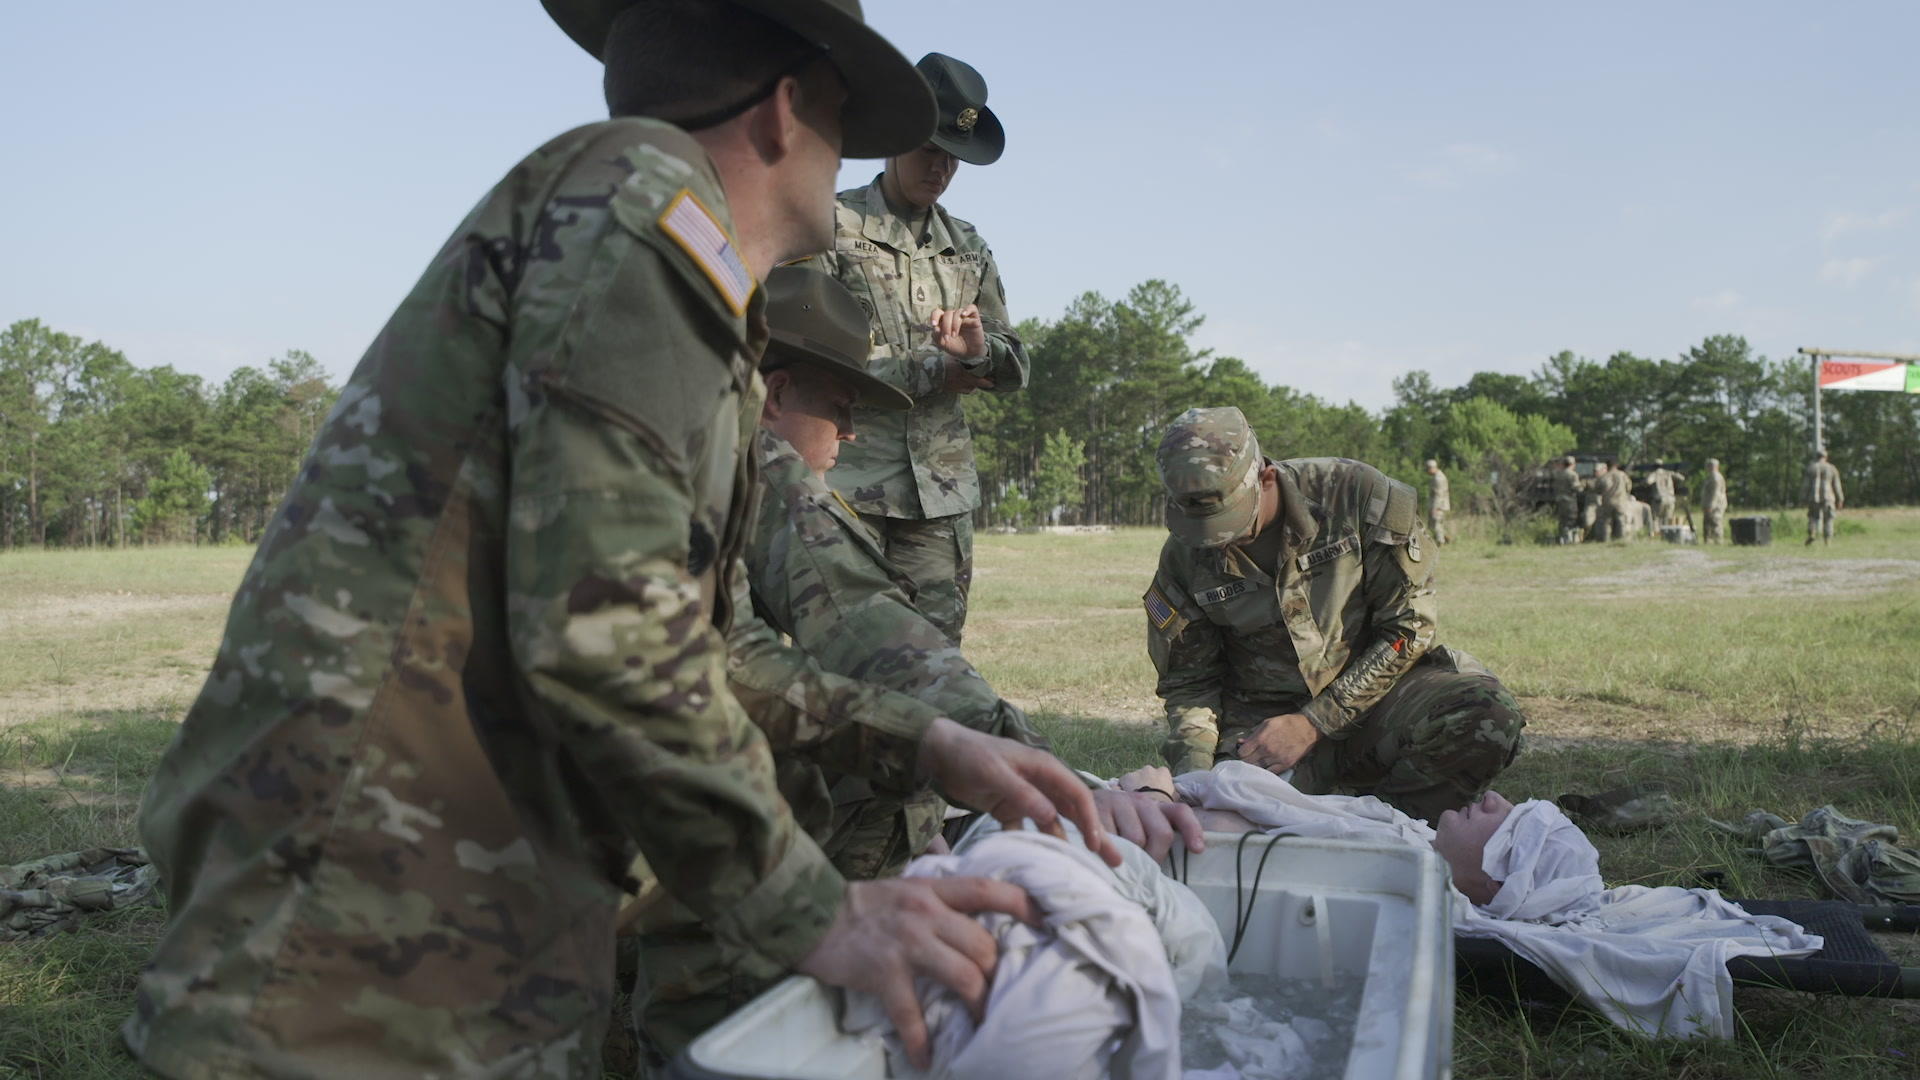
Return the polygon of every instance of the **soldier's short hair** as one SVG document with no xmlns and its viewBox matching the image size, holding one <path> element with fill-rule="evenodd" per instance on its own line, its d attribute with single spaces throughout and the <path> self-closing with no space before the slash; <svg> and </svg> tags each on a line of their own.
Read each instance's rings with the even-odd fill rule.
<svg viewBox="0 0 1920 1080">
<path fill-rule="evenodd" d="M 823 53 L 791 32 L 760 14 L 721 0 L 650 0 L 630 6 L 611 23 L 604 51 L 605 72 L 603 86 L 610 116 L 653 116 L 695 130 L 729 119 L 767 96 L 782 76 L 795 75 Z"/>
</svg>

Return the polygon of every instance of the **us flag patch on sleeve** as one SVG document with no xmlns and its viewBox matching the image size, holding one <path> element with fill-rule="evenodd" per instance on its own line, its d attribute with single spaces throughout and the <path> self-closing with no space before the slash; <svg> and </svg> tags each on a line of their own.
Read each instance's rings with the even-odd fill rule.
<svg viewBox="0 0 1920 1080">
<path fill-rule="evenodd" d="M 1155 628 L 1164 631 L 1178 618 L 1176 610 L 1167 602 L 1156 585 L 1149 588 L 1143 599 L 1147 613 Z"/>
<path fill-rule="evenodd" d="M 743 315 L 755 284 L 728 235 L 714 216 L 689 189 L 682 189 L 659 219 L 660 226 L 700 267 L 736 316 Z"/>
</svg>

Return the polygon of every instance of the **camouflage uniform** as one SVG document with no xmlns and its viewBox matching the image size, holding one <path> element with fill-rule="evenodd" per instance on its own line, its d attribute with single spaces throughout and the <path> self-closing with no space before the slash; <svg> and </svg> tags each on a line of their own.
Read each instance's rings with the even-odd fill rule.
<svg viewBox="0 0 1920 1080">
<path fill-rule="evenodd" d="M 916 240 L 912 219 L 888 205 L 878 178 L 871 185 L 838 194 L 836 246 L 822 264 L 863 303 L 872 320 L 875 342 L 868 369 L 914 397 L 915 407 L 906 413 L 856 407 L 857 441 L 844 447 L 828 480 L 884 539 L 886 558 L 914 580 L 919 608 L 956 643 L 961 639 L 972 569 L 972 511 L 981 503 L 972 442 L 959 396 L 943 389 L 946 352 L 933 344 L 927 325 L 935 309 L 953 310 L 977 303 L 987 332 L 988 354 L 966 370 L 994 381 L 993 393 L 1025 389 L 1029 378 L 1028 354 L 1008 323 L 1004 290 L 992 253 L 974 228 L 936 204 L 919 223 L 922 240 Z"/>
<path fill-rule="evenodd" d="M 1844 492 L 1837 468 L 1828 461 L 1821 459 L 1810 463 L 1806 471 L 1806 485 L 1808 505 L 1808 544 L 1818 536 L 1827 542 L 1832 539 L 1836 509 L 1844 502 Z"/>
<path fill-rule="evenodd" d="M 1444 471 L 1436 469 L 1430 473 L 1429 518 L 1433 540 L 1436 545 L 1443 545 L 1449 542 L 1446 526 L 1447 518 L 1450 512 L 1450 482 Z"/>
<path fill-rule="evenodd" d="M 786 711 L 801 693 L 821 694 L 774 639 L 789 634 L 811 666 L 826 671 L 827 689 L 850 684 L 870 697 L 822 704 L 814 713 L 868 717 L 883 711 L 940 715 L 985 732 L 1046 748 L 1018 708 L 1000 698 L 941 631 L 912 605 L 912 582 L 884 559 L 878 539 L 783 439 L 763 429 L 757 446 L 764 484 L 746 559 L 754 618 L 733 631 L 732 685 L 756 719 Z M 946 805 L 929 790 L 889 790 L 811 755 L 811 748 L 791 738 L 792 722 L 766 731 L 780 764 L 781 787 L 798 818 L 848 878 L 870 879 L 895 874 L 938 833 Z M 650 921 L 640 947 L 650 987 L 635 1003 L 649 1051 L 662 1062 L 785 973 L 714 937 L 684 907 Z"/>
<path fill-rule="evenodd" d="M 1569 461 L 1564 467 L 1555 469 L 1552 475 L 1552 488 L 1558 521 L 1560 543 L 1577 543 L 1581 534 L 1581 498 L 1582 484 L 1573 464 Z"/>
<path fill-rule="evenodd" d="M 355 370 L 239 588 L 212 673 L 146 791 L 140 831 L 168 889 L 173 919 L 140 983 L 126 1039 L 148 1068 L 175 1077 L 291 1075 L 593 1077 L 612 1002 L 614 913 L 638 855 L 729 943 L 785 968 L 807 954 L 835 917 L 845 883 L 779 797 L 768 744 L 727 689 L 726 631 L 741 608 L 723 581 L 744 544 L 755 470 L 750 448 L 762 388 L 754 366 L 766 332 L 752 278 L 732 254 L 728 205 L 716 171 L 691 136 L 660 122 L 619 118 L 555 138 L 512 170 L 459 227 Z M 818 734 L 818 755 L 900 788 L 913 784 L 918 733 L 851 724 Z"/>
<path fill-rule="evenodd" d="M 1631 479 L 1623 468 L 1611 468 L 1601 479 L 1598 531 L 1600 540 L 1628 540 L 1630 521 L 1637 533 L 1639 521 L 1637 503 L 1631 495 Z"/>
<path fill-rule="evenodd" d="M 1662 466 L 1651 471 L 1647 477 L 1653 496 L 1651 502 L 1652 524 L 1655 529 L 1674 522 L 1676 505 L 1675 482 L 1678 475 Z"/>
<path fill-rule="evenodd" d="M 1700 497 L 1703 517 L 1703 542 L 1723 542 L 1725 521 L 1728 508 L 1728 503 L 1725 477 L 1718 467 L 1717 460 L 1709 459 L 1707 471 L 1702 480 Z"/>
<path fill-rule="evenodd" d="M 1413 815 L 1430 819 L 1475 797 L 1521 751 L 1524 716 L 1509 690 L 1469 656 L 1435 645 L 1434 558 L 1421 538 L 1412 489 L 1355 460 L 1324 458 L 1265 462 L 1279 467 L 1280 508 L 1271 528 L 1283 529 L 1277 581 L 1239 543 L 1219 538 L 1248 532 L 1231 524 L 1197 547 L 1190 536 L 1170 535 L 1144 602 L 1148 618 L 1148 645 L 1171 732 L 1162 752 L 1175 772 L 1209 768 L 1218 759 L 1237 757 L 1241 741 L 1269 716 L 1302 712 L 1323 739 L 1297 764 L 1292 783 L 1310 794 L 1343 789 L 1373 794 Z M 1192 410 L 1175 422 L 1174 433 L 1192 432 L 1191 442 L 1173 449 L 1187 460 L 1168 465 L 1170 439 L 1162 444 L 1163 477 L 1180 469 L 1216 471 L 1222 447 L 1209 416 L 1238 410 Z"/>
</svg>

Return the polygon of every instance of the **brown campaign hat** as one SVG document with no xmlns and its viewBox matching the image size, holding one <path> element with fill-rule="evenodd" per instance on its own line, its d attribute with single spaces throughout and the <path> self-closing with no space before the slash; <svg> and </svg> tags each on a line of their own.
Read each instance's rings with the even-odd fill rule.
<svg viewBox="0 0 1920 1080">
<path fill-rule="evenodd" d="M 986 105 L 988 92 L 985 80 L 973 67 L 957 59 L 936 52 L 927 54 L 915 65 L 932 90 L 939 120 L 930 141 L 962 161 L 975 165 L 988 165 L 999 159 L 1005 149 L 1005 131 L 996 115 Z"/>
<path fill-rule="evenodd" d="M 1234 543 L 1253 535 L 1260 504 L 1260 465 L 1264 461 L 1255 436 L 1241 411 L 1235 407 L 1191 408 L 1176 418 L 1164 435 L 1157 452 L 1157 462 L 1167 497 L 1165 522 L 1173 536 L 1190 547 L 1215 548 Z"/>
<path fill-rule="evenodd" d="M 934 126 L 933 96 L 924 79 L 897 49 L 866 24 L 859 0 L 712 0 L 756 12 L 820 50 L 836 68 L 850 91 L 842 112 L 844 158 L 881 158 L 904 153 L 925 144 Z M 644 0 L 541 0 L 544 8 L 569 37 L 595 57 L 602 59 L 609 29 L 618 14 Z"/>
<path fill-rule="evenodd" d="M 780 266 L 771 271 L 764 285 L 770 342 L 760 366 L 764 372 L 799 363 L 827 373 L 849 384 L 862 404 L 881 409 L 902 410 L 912 408 L 912 399 L 903 391 L 868 372 L 865 362 L 872 346 L 872 331 L 864 309 L 847 289 L 828 273 L 800 266 Z"/>
</svg>

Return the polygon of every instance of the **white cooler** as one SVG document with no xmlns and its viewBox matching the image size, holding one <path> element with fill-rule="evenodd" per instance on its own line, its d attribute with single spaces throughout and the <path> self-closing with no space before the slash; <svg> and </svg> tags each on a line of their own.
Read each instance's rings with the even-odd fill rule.
<svg viewBox="0 0 1920 1080">
<path fill-rule="evenodd" d="M 1266 845 L 1275 846 L 1260 876 L 1247 929 L 1230 971 L 1286 977 L 1366 978 L 1344 1077 L 1350 1080 L 1443 1080 L 1451 1076 L 1454 988 L 1449 877 L 1446 865 L 1432 850 L 1344 841 L 1254 836 L 1208 833 L 1208 851 L 1183 861 L 1177 852 L 1172 866 L 1210 909 L 1231 944 L 1238 896 L 1243 908 Z M 884 1080 L 888 1074 L 883 1046 L 877 1037 L 844 1035 L 838 1030 L 838 995 L 809 978 L 791 976 L 697 1039 L 674 1064 L 669 1074 L 682 1080 Z"/>
</svg>

